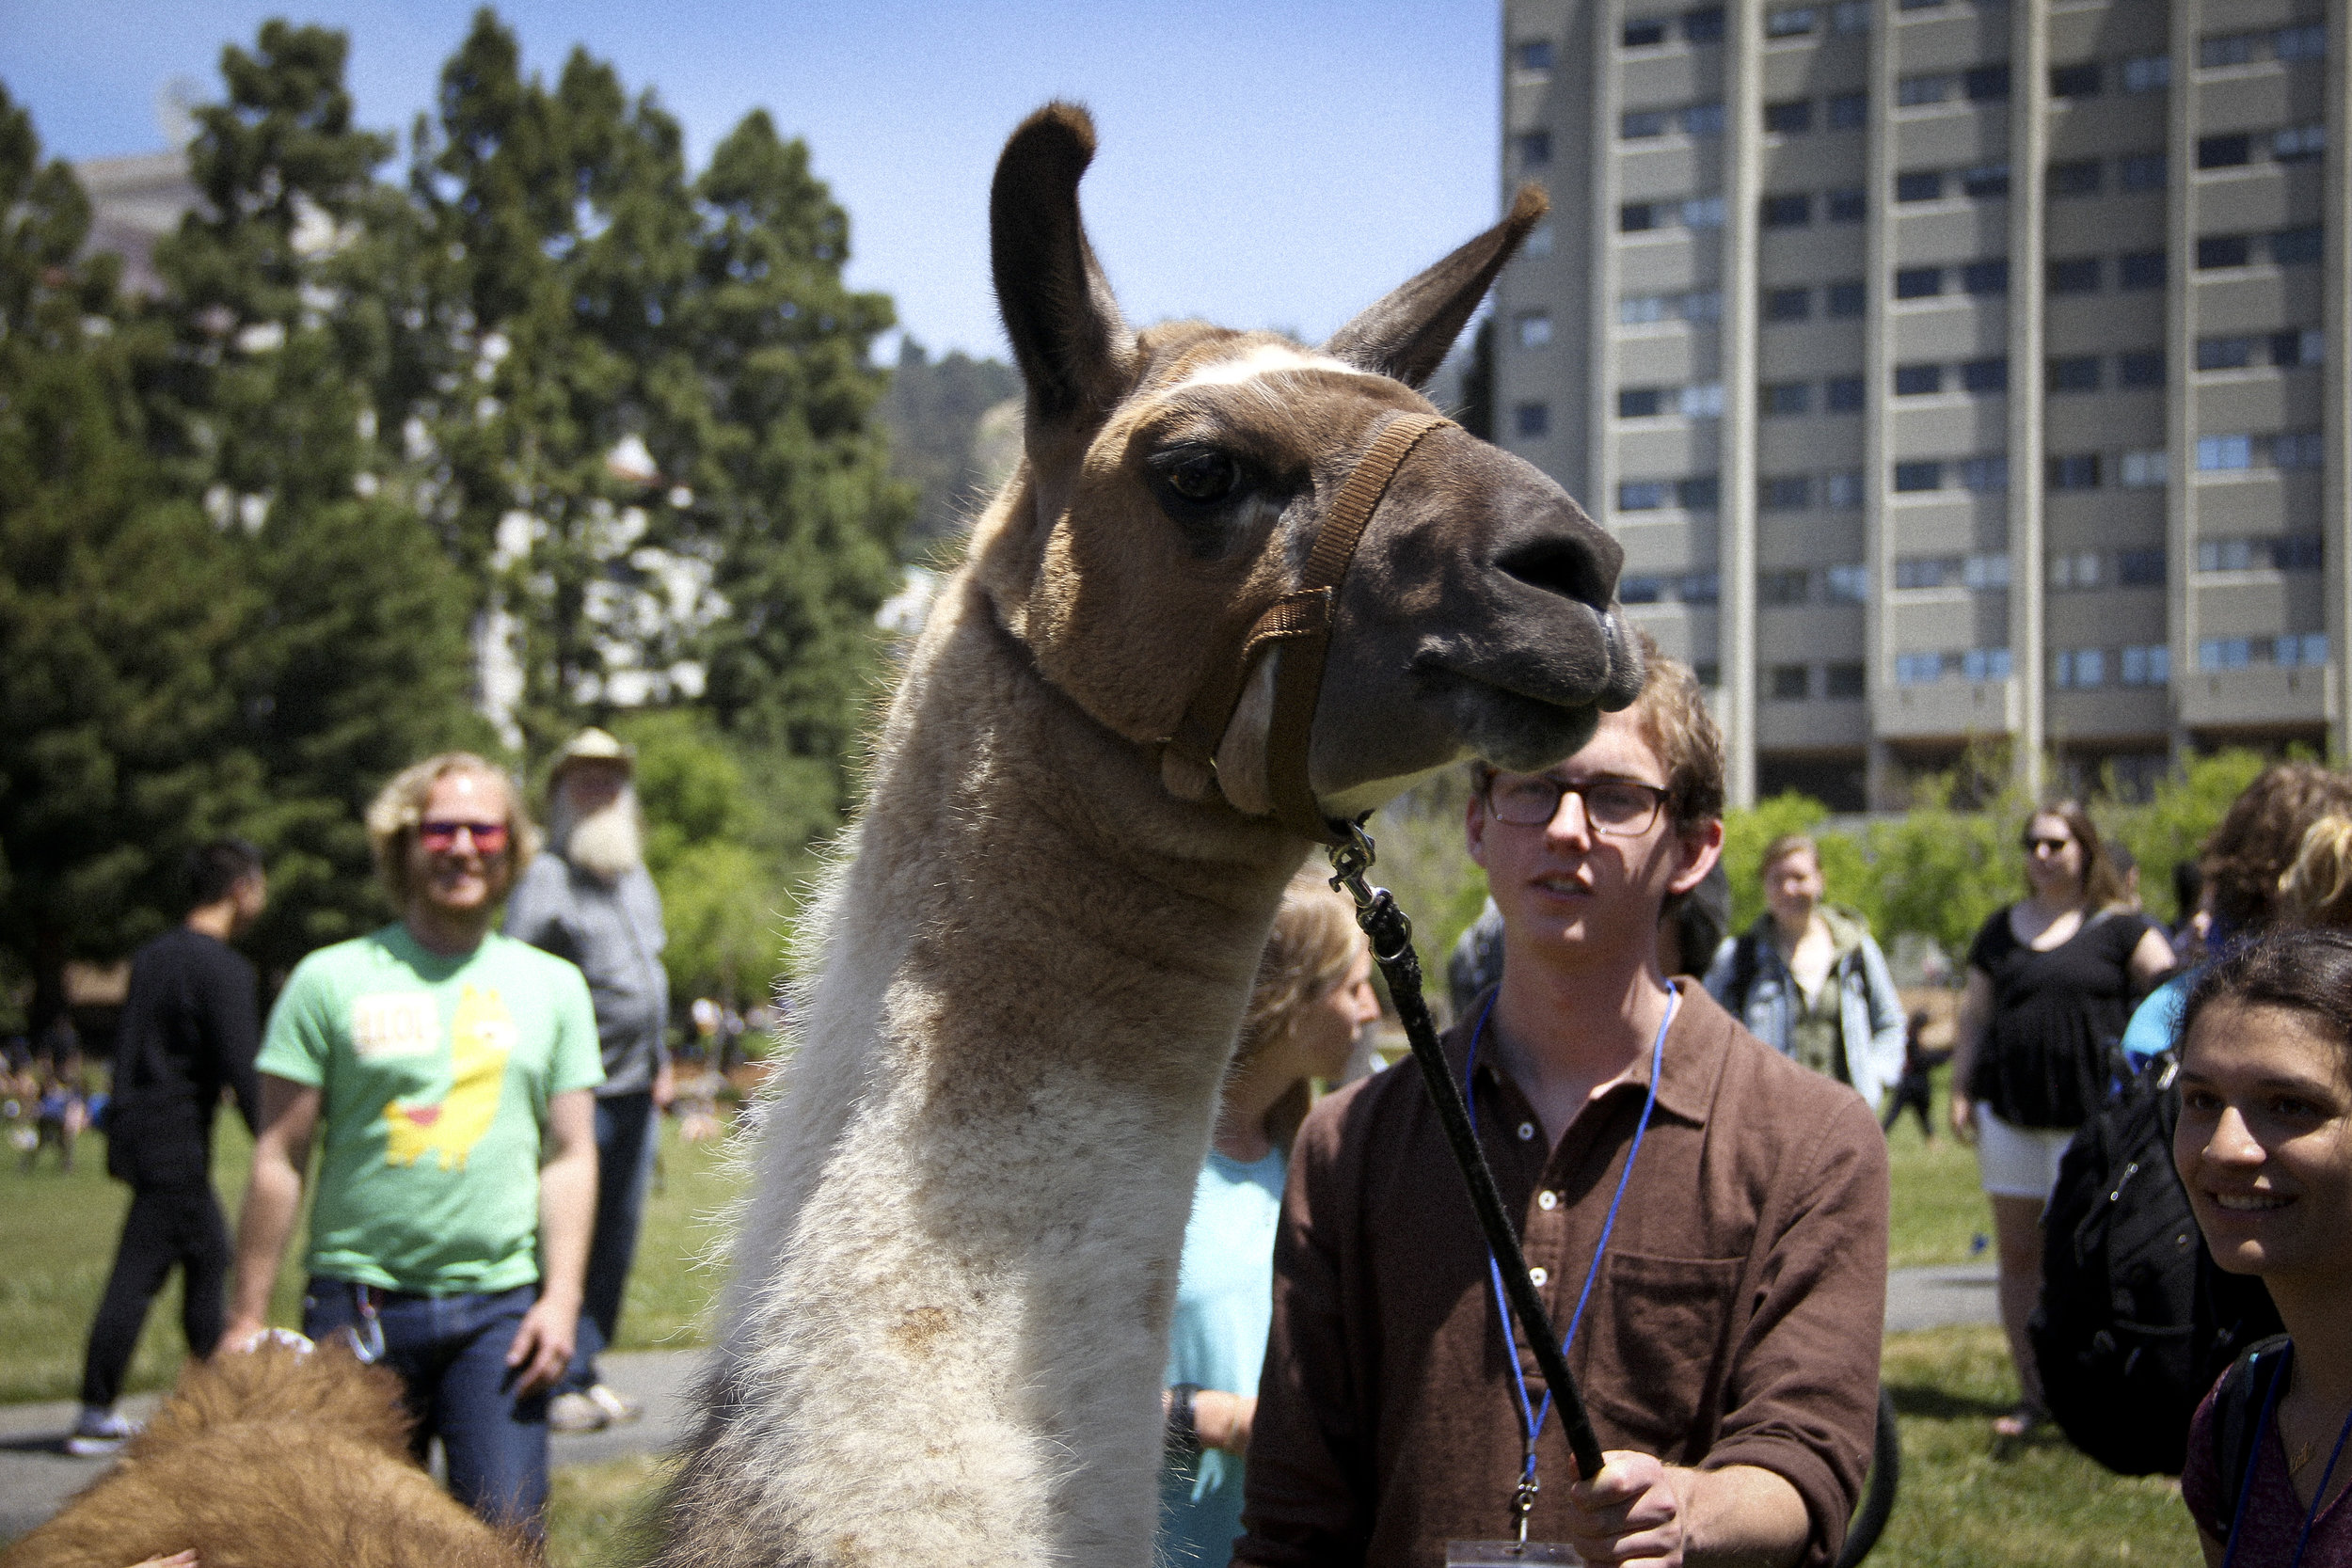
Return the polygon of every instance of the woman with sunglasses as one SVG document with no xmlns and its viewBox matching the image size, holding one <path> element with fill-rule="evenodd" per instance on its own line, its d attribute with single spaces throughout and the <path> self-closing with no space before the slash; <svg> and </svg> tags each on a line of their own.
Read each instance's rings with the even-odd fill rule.
<svg viewBox="0 0 2352 1568">
<path fill-rule="evenodd" d="M 2071 1136 L 2104 1099 L 2121 1055 L 2117 1046 L 2134 1002 L 2173 966 L 2172 951 L 2161 929 L 2131 909 L 2087 812 L 2071 800 L 2034 814 L 2023 835 L 2029 896 L 1990 916 L 1971 945 L 1956 1032 L 1949 1114 L 1956 1135 L 1978 1144 L 1981 1183 L 1992 1204 L 1996 1236 L 1999 1308 L 2023 1393 L 2019 1407 L 1994 1421 L 1996 1436 L 2021 1438 L 2046 1418 L 2026 1324 L 2041 1291 L 2041 1219 Z"/>
<path fill-rule="evenodd" d="M 2181 1488 L 2209 1564 L 2240 1568 L 2336 1568 L 2352 1563 L 2352 1511 L 2342 1499 L 2352 1479 L 2352 935 L 2334 929 L 2290 930 L 2237 949 L 2201 974 L 2185 1006 L 2173 1160 L 2208 1248 L 2220 1269 L 2262 1278 L 2289 1333 L 2250 1349 L 2207 1397 L 2192 1422 Z M 2341 893 L 2347 872 L 2341 844 L 2322 847 Z"/>
</svg>

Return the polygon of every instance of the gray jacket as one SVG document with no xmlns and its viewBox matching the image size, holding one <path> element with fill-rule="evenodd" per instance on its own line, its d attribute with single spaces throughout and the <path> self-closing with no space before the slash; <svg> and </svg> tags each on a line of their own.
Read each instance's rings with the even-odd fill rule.
<svg viewBox="0 0 2352 1568">
<path fill-rule="evenodd" d="M 504 920 L 505 933 L 573 962 L 582 970 L 591 990 L 606 1077 L 598 1097 L 647 1092 L 658 1069 L 667 1059 L 665 1034 L 669 1006 L 667 974 L 659 958 L 666 941 L 660 899 L 652 879 L 642 866 L 632 868 L 612 884 L 572 867 L 559 855 L 548 851 L 532 861 L 510 895 Z"/>
<path fill-rule="evenodd" d="M 1830 975 L 1838 990 L 1840 1028 L 1851 1085 L 1876 1113 L 1885 1091 L 1901 1075 L 1906 1027 L 1902 1005 L 1883 953 L 1856 916 L 1822 907 L 1835 934 L 1841 927 L 1859 940 L 1839 942 L 1841 950 Z M 1784 1054 L 1789 1053 L 1798 988 L 1768 931 L 1769 912 L 1752 929 L 1756 953 L 1755 973 L 1743 1000 L 1728 996 L 1736 973 L 1739 938 L 1726 939 L 1718 949 L 1703 982 L 1711 996 L 1740 1018 L 1751 1033 Z"/>
</svg>

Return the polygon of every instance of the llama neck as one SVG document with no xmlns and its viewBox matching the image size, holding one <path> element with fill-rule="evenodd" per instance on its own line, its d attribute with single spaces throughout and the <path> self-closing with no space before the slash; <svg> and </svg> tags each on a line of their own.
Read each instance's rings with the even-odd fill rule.
<svg viewBox="0 0 2352 1568">
<path fill-rule="evenodd" d="M 673 1509 L 674 1527 L 703 1544 L 685 1561 L 1149 1564 L 1160 1464 L 1159 1382 L 1184 1229 L 1231 1042 L 1296 841 L 1222 811 L 1169 801 L 1147 760 L 1044 688 L 969 590 L 944 604 L 888 726 L 855 859 L 844 872 L 796 1060 L 763 1125 L 759 1191 L 739 1254 L 714 1416 Z"/>
</svg>

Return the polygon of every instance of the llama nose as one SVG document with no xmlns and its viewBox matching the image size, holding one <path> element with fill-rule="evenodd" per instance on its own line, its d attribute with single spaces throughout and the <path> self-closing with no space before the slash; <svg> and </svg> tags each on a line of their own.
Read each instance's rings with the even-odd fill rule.
<svg viewBox="0 0 2352 1568">
<path fill-rule="evenodd" d="M 1564 596 L 1602 612 L 1613 604 L 1622 549 L 1571 502 L 1549 504 L 1524 512 L 1504 526 L 1493 561 L 1497 569 L 1534 587 Z"/>
</svg>

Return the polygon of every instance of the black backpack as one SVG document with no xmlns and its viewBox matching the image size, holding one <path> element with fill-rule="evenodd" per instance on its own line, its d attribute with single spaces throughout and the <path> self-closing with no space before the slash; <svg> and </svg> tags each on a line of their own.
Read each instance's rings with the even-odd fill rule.
<svg viewBox="0 0 2352 1568">
<path fill-rule="evenodd" d="M 2071 1441 L 2103 1465 L 2121 1474 L 2181 1473 L 2188 1428 L 2198 1403 L 2243 1349 L 2282 1328 L 2262 1281 L 2223 1272 L 2210 1259 L 2171 1161 L 2171 1139 L 2179 1113 L 2176 1059 L 2168 1052 L 2158 1056 L 2078 1131 L 2065 1154 L 2044 1218 L 2043 1285 L 2028 1328 L 2049 1410 Z"/>
<path fill-rule="evenodd" d="M 2212 1433 L 2214 1455 L 2217 1470 L 2219 1538 L 2227 1544 L 2237 1516 L 2241 1489 L 2261 1433 L 2262 1417 L 2276 1385 L 2291 1364 L 2292 1343 L 2284 1334 L 2262 1339 L 2247 1349 L 2224 1373 L 2215 1391 Z"/>
</svg>

